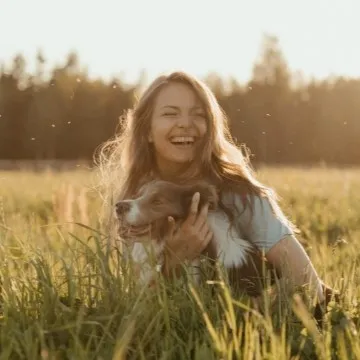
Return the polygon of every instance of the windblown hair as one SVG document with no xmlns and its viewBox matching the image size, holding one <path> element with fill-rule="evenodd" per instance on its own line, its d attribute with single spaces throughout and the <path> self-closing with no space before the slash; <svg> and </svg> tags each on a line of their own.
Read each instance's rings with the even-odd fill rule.
<svg viewBox="0 0 360 360">
<path fill-rule="evenodd" d="M 154 158 L 152 145 L 148 141 L 148 137 L 155 100 L 160 90 L 171 83 L 181 83 L 190 87 L 200 99 L 206 113 L 207 131 L 201 144 L 202 150 L 197 152 L 196 156 L 183 170 L 175 180 L 180 183 L 186 183 L 196 178 L 205 178 L 211 181 L 217 188 L 220 194 L 226 189 L 242 195 L 253 194 L 268 198 L 275 212 L 281 213 L 277 205 L 275 192 L 257 180 L 250 165 L 249 154 L 244 146 L 237 146 L 233 140 L 230 132 L 227 118 L 211 90 L 204 82 L 184 72 L 173 72 L 166 76 L 160 76 L 152 82 L 131 110 L 127 111 L 121 122 L 121 130 L 119 134 L 101 146 L 96 160 L 101 173 L 105 205 L 112 214 L 115 202 L 121 199 L 132 198 L 144 183 L 156 178 L 156 163 Z M 233 223 L 234 217 L 233 209 L 227 208 L 220 200 L 220 205 Z M 253 207 L 247 196 L 242 196 L 245 206 Z"/>
</svg>

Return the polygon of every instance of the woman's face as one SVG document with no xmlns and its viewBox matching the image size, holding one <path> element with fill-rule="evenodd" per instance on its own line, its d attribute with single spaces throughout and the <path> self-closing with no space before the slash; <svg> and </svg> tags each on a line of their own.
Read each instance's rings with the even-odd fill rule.
<svg viewBox="0 0 360 360">
<path fill-rule="evenodd" d="M 190 86 L 180 83 L 170 83 L 161 89 L 154 103 L 154 108 L 151 120 L 151 127 L 148 141 L 153 143 L 157 165 L 161 174 L 166 175 L 174 174 L 178 170 L 186 163 L 190 162 L 194 157 L 201 139 L 205 136 L 207 129 L 206 112 L 197 96 Z"/>
</svg>

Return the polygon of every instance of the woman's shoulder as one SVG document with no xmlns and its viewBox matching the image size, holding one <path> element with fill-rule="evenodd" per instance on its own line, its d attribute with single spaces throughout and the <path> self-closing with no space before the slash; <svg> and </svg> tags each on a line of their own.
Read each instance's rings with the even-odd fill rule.
<svg viewBox="0 0 360 360">
<path fill-rule="evenodd" d="M 235 216 L 238 216 L 238 220 L 242 222 L 253 220 L 257 224 L 261 223 L 279 221 L 284 224 L 291 226 L 292 225 L 281 208 L 278 200 L 274 197 L 249 192 L 245 193 L 239 193 L 231 190 L 222 192 L 221 199 L 224 205 L 231 208 L 236 211 Z"/>
<path fill-rule="evenodd" d="M 264 206 L 270 206 L 275 201 L 265 196 L 259 195 L 255 193 L 247 192 L 240 193 L 232 190 L 226 190 L 221 192 L 221 200 L 225 206 L 235 206 L 238 211 L 242 211 L 248 208 L 253 207 L 254 209 L 261 208 Z"/>
<path fill-rule="evenodd" d="M 241 194 L 229 191 L 222 195 L 222 201 L 225 206 L 231 206 L 234 212 L 235 220 L 238 227 L 247 238 L 261 248 L 269 249 L 279 240 L 286 235 L 294 234 L 295 227 L 284 214 L 277 201 L 269 197 L 251 193 Z"/>
</svg>

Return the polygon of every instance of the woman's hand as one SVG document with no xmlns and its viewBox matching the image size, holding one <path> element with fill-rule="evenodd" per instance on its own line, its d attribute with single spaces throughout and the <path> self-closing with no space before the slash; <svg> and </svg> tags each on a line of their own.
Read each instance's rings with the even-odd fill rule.
<svg viewBox="0 0 360 360">
<path fill-rule="evenodd" d="M 200 195 L 197 191 L 193 196 L 188 217 L 186 219 L 181 225 L 179 229 L 175 230 L 175 222 L 173 218 L 169 216 L 169 222 L 170 226 L 168 238 L 166 244 L 166 254 L 165 258 L 166 272 L 170 269 L 175 267 L 185 260 L 192 260 L 199 256 L 209 243 L 213 235 L 213 233 L 208 224 L 207 219 L 209 204 L 204 205 L 198 212 Z"/>
</svg>

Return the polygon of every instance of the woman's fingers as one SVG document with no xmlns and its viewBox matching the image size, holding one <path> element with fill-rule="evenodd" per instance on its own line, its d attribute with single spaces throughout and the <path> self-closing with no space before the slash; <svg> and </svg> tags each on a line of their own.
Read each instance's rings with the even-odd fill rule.
<svg viewBox="0 0 360 360">
<path fill-rule="evenodd" d="M 205 236 L 204 241 L 206 244 L 207 245 L 211 240 L 213 236 L 213 232 L 212 229 L 209 228 L 207 234 Z"/>
<path fill-rule="evenodd" d="M 202 227 L 198 230 L 199 238 L 200 240 L 201 238 L 201 241 L 205 240 L 205 237 L 210 229 L 209 225 L 208 225 L 207 221 L 205 221 Z"/>
<path fill-rule="evenodd" d="M 207 220 L 209 204 L 208 203 L 204 205 L 200 211 L 193 226 L 194 226 L 195 230 L 201 232 L 201 229 L 205 226 L 207 225 Z"/>
<path fill-rule="evenodd" d="M 194 254 L 197 254 L 194 256 L 197 256 L 207 247 L 213 236 L 213 233 L 209 226 L 207 225 L 203 227 L 201 231 L 198 235 L 198 238 L 199 240 L 194 249 Z"/>
<path fill-rule="evenodd" d="M 189 214 L 186 220 L 185 219 L 185 223 L 191 226 L 194 224 L 197 218 L 199 202 L 200 200 L 200 194 L 201 193 L 197 192 L 193 195 Z"/>
<path fill-rule="evenodd" d="M 200 194 L 198 192 L 193 195 L 189 213 L 187 218 L 178 230 L 176 229 L 175 222 L 172 217 L 168 217 L 169 228 L 167 245 L 181 258 L 195 258 L 201 253 L 208 244 L 212 237 L 212 232 L 207 221 L 209 204 L 204 205 L 198 212 L 200 198 Z"/>
<path fill-rule="evenodd" d="M 213 232 L 211 228 L 207 227 L 205 232 L 204 233 L 203 235 L 202 233 L 203 238 L 202 245 L 203 249 L 208 245 L 213 236 Z"/>
</svg>

